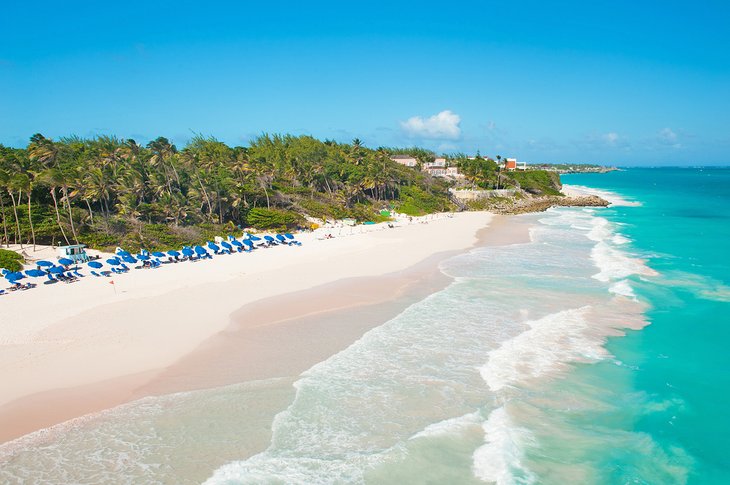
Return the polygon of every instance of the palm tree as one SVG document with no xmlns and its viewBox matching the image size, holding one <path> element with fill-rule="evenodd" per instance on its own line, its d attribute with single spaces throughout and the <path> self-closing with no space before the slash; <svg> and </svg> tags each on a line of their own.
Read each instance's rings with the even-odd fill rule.
<svg viewBox="0 0 730 485">
<path fill-rule="evenodd" d="M 20 199 L 20 193 L 25 191 L 27 198 L 28 219 L 31 232 L 34 252 L 36 249 L 36 242 L 33 222 L 32 219 L 31 205 L 32 183 L 31 178 L 26 174 L 21 173 L 14 176 L 14 183 L 19 192 L 19 201 Z"/>
<path fill-rule="evenodd" d="M 171 144 L 167 138 L 159 137 L 148 143 L 147 147 L 152 153 L 149 162 L 151 166 L 162 170 L 166 180 L 166 184 L 168 189 L 168 193 L 172 193 L 172 189 L 170 171 L 174 174 L 178 187 L 180 187 L 180 179 L 172 161 L 173 156 L 177 153 L 176 145 Z"/>
<path fill-rule="evenodd" d="M 60 151 L 58 144 L 40 134 L 36 134 L 31 137 L 31 143 L 29 144 L 28 151 L 30 159 L 39 161 L 46 169 L 44 179 L 51 186 L 51 193 L 57 217 L 57 222 L 64 238 L 68 245 L 69 241 L 65 234 L 60 222 L 60 217 L 55 190 L 60 187 L 67 205 L 70 224 L 75 241 L 78 243 L 73 220 L 68 192 L 68 187 L 66 178 L 61 170 L 59 165 Z M 62 142 L 67 144 L 73 142 L 79 142 L 75 139 L 69 139 Z"/>
<path fill-rule="evenodd" d="M 4 232 L 4 239 L 6 246 L 9 246 L 9 239 L 6 219 L 4 201 L 4 197 L 1 191 L 0 194 L 0 211 L 2 211 L 2 220 Z M 7 187 L 9 176 L 5 171 L 0 169 L 0 188 L 4 188 Z"/>
<path fill-rule="evenodd" d="M 16 174 L 16 176 L 11 177 L 6 184 L 6 189 L 11 198 L 13 209 L 16 225 L 16 231 L 14 242 L 15 244 L 20 243 L 20 248 L 23 249 L 22 235 L 20 230 L 19 221 L 17 210 L 17 206 L 15 198 L 12 190 L 17 189 L 19 180 L 18 181 L 17 176 L 22 174 Z"/>
<path fill-rule="evenodd" d="M 60 172 L 54 168 L 49 168 L 39 174 L 38 179 L 46 184 L 50 187 L 50 192 L 54 205 L 56 216 L 56 220 L 62 235 L 67 244 L 70 244 L 69 240 L 66 235 L 60 220 L 60 215 L 56 193 L 56 190 L 60 183 L 61 178 Z"/>
</svg>

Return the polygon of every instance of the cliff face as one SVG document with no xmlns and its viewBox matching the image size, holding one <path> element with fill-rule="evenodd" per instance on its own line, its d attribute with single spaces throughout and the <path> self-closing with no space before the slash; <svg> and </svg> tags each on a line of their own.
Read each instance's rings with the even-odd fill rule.
<svg viewBox="0 0 730 485">
<path fill-rule="evenodd" d="M 609 202 L 597 196 L 591 195 L 587 196 L 577 196 L 573 197 L 563 196 L 549 196 L 531 197 L 517 200 L 515 199 L 502 200 L 489 209 L 492 211 L 499 214 L 518 214 L 536 212 L 542 212 L 551 207 L 605 207 L 609 205 Z"/>
</svg>

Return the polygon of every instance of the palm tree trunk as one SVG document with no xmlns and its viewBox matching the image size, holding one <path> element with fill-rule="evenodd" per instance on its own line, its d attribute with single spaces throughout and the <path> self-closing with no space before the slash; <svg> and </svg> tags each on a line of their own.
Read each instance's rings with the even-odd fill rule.
<svg viewBox="0 0 730 485">
<path fill-rule="evenodd" d="M 85 201 L 89 212 L 91 224 L 93 225 L 94 224 L 93 217 L 93 212 L 90 204 L 88 199 L 84 199 Z"/>
<path fill-rule="evenodd" d="M 55 187 L 52 187 L 50 192 L 54 203 L 54 206 L 57 218 L 57 223 L 60 229 L 64 239 L 65 240 L 67 245 L 71 243 L 69 241 L 62 226 L 60 218 L 60 214 L 58 206 L 57 199 L 55 192 Z"/>
<path fill-rule="evenodd" d="M 7 224 L 5 214 L 4 198 L 1 193 L 0 196 L 0 210 L 2 213 L 2 220 L 4 232 L 4 238 L 6 247 L 9 246 L 9 239 L 8 235 Z"/>
<path fill-rule="evenodd" d="M 267 209 L 270 209 L 270 202 L 268 193 L 267 189 L 265 185 L 263 185 L 263 189 L 264 189 L 267 202 Z"/>
<path fill-rule="evenodd" d="M 27 195 L 28 205 L 28 216 L 32 237 L 33 247 L 34 253 L 36 250 L 36 242 L 34 228 L 32 220 L 31 205 L 31 192 L 29 191 Z"/>
<path fill-rule="evenodd" d="M 19 221 L 17 211 L 17 206 L 12 191 L 8 190 L 12 202 L 15 219 L 16 225 L 16 233 L 14 241 L 15 245 L 20 241 L 20 248 L 23 249 L 22 236 L 20 230 Z"/>
<path fill-rule="evenodd" d="M 64 198 L 66 202 L 68 210 L 69 215 L 69 219 L 72 231 L 72 235 L 77 245 L 78 244 L 78 240 L 72 215 L 71 207 L 70 202 L 68 195 L 68 188 L 65 186 L 63 186 Z"/>
<path fill-rule="evenodd" d="M 198 173 L 196 170 L 195 174 L 206 200 L 207 205 L 209 210 L 209 216 L 212 220 L 213 211 L 211 202 L 207 192 Z"/>
</svg>

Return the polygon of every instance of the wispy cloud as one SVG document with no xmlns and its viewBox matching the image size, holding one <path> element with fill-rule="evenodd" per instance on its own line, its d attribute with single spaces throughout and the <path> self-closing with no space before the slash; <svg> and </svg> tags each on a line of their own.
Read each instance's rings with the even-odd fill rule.
<svg viewBox="0 0 730 485">
<path fill-rule="evenodd" d="M 683 146 L 679 141 L 679 137 L 677 133 L 670 128 L 667 127 L 660 130 L 657 137 L 660 144 L 672 147 L 673 148 L 680 148 Z"/>
<path fill-rule="evenodd" d="M 615 132 L 610 132 L 602 135 L 601 134 L 601 138 L 606 144 L 611 145 L 616 145 L 617 143 L 620 139 L 621 138 L 619 134 Z"/>
<path fill-rule="evenodd" d="M 413 138 L 432 140 L 457 140 L 461 137 L 460 116 L 449 110 L 445 110 L 435 115 L 425 118 L 418 116 L 414 116 L 400 123 L 401 128 L 406 135 Z"/>
</svg>

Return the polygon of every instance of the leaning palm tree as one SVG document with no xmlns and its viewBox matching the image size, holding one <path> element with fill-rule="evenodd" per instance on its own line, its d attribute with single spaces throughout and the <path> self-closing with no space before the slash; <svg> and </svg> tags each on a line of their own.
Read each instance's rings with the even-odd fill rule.
<svg viewBox="0 0 730 485">
<path fill-rule="evenodd" d="M 1 190 L 6 187 L 9 179 L 9 174 L 0 168 L 0 212 L 2 217 L 2 221 L 4 233 L 4 237 L 5 245 L 8 246 L 9 244 L 9 240 L 4 201 L 4 196 Z"/>
<path fill-rule="evenodd" d="M 16 232 L 14 242 L 15 244 L 20 243 L 20 248 L 23 249 L 22 235 L 20 229 L 18 214 L 17 209 L 17 204 L 14 196 L 13 191 L 18 188 L 18 183 L 19 181 L 15 175 L 8 180 L 6 184 L 6 189 L 11 199 L 15 219 L 16 227 Z"/>
<path fill-rule="evenodd" d="M 33 250 L 36 251 L 36 242 L 33 222 L 32 219 L 31 205 L 32 183 L 31 178 L 26 174 L 21 173 L 15 175 L 13 178 L 13 184 L 19 192 L 19 200 L 20 200 L 22 192 L 25 192 L 27 199 L 28 220 L 31 232 L 33 246 Z"/>
<path fill-rule="evenodd" d="M 56 190 L 61 183 L 62 177 L 57 169 L 53 168 L 50 168 L 45 170 L 38 175 L 37 179 L 50 187 L 50 192 L 56 215 L 56 220 L 62 235 L 67 244 L 70 244 L 62 225 L 58 205 Z"/>
</svg>

